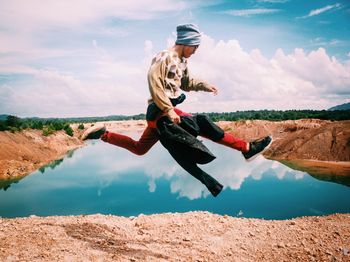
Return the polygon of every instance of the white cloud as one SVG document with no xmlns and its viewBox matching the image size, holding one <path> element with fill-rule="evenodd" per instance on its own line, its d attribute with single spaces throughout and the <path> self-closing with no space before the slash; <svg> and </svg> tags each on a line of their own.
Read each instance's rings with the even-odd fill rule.
<svg viewBox="0 0 350 262">
<path fill-rule="evenodd" d="M 39 28 L 45 28 L 51 26 L 75 26 L 94 21 L 108 17 L 114 17 L 122 19 L 141 20 L 154 18 L 158 13 L 185 10 L 188 6 L 185 1 L 157 0 L 123 1 L 106 0 L 96 1 L 85 1 L 81 0 L 73 1 L 46 1 L 34 0 L 26 1 L 14 0 L 12 1 L 2 1 L 1 8 L 0 24 L 6 28 L 29 29 L 34 27 Z"/>
<path fill-rule="evenodd" d="M 2 112 L 15 114 L 21 116 L 34 116 L 51 117 L 86 116 L 116 114 L 136 114 L 143 111 L 145 107 L 145 95 L 147 94 L 146 81 L 144 81 L 144 92 L 140 91 L 140 82 L 136 83 L 139 78 L 133 67 L 128 67 L 125 65 L 99 62 L 97 65 L 96 77 L 93 82 L 87 81 L 82 81 L 70 75 L 51 70 L 40 70 L 24 68 L 22 71 L 29 75 L 26 82 L 16 85 L 8 84 L 4 86 L 0 86 L 0 92 L 3 101 L 0 106 L 0 111 Z M 134 82 L 128 79 L 134 78 Z M 113 74 L 113 79 L 109 77 Z M 115 80 L 119 77 L 119 81 Z"/>
<path fill-rule="evenodd" d="M 271 14 L 276 13 L 282 11 L 279 9 L 270 9 L 262 8 L 259 8 L 255 9 L 238 9 L 226 10 L 222 12 L 222 13 L 230 15 L 235 16 L 249 17 L 255 15 L 260 15 Z"/>
<path fill-rule="evenodd" d="M 323 47 L 327 48 L 336 47 L 344 47 L 348 45 L 349 45 L 350 42 L 346 40 L 338 39 L 325 39 L 321 37 L 317 37 L 317 38 L 309 40 L 309 46 L 314 47 Z"/>
<path fill-rule="evenodd" d="M 337 104 L 342 104 L 349 97 L 350 75 L 350 60 L 342 63 L 335 58 L 328 55 L 325 49 L 320 48 L 307 54 L 303 49 L 296 49 L 292 54 L 286 54 L 279 48 L 271 59 L 267 58 L 257 49 L 247 52 L 242 48 L 237 40 L 223 41 L 217 41 L 205 35 L 202 44 L 198 51 L 189 62 L 189 69 L 194 75 L 206 80 L 219 88 L 219 96 L 201 92 L 188 94 L 185 103 L 181 105 L 181 109 L 192 112 L 216 111 L 228 111 L 260 109 L 325 109 Z M 146 76 L 153 45 L 151 41 L 145 41 L 145 59 L 137 63 L 133 63 L 116 59 L 99 45 L 97 41 L 93 40 L 86 74 L 88 78 L 75 76 L 71 73 L 48 68 L 39 69 L 19 63 L 7 63 L 0 62 L 0 73 L 14 75 L 24 75 L 28 77 L 28 81 L 10 82 L 0 85 L 1 101 L 0 112 L 16 114 L 20 116 L 83 116 L 117 114 L 136 114 L 144 112 L 146 107 L 146 101 L 149 96 L 147 85 Z M 81 67 L 84 71 L 84 60 Z"/>
<path fill-rule="evenodd" d="M 333 5 L 328 5 L 325 7 L 319 9 L 311 10 L 308 16 L 313 16 L 318 15 L 327 11 L 335 8 L 339 8 L 341 6 L 339 5 L 341 4 L 337 3 Z"/>
<path fill-rule="evenodd" d="M 317 9 L 311 10 L 308 15 L 301 17 L 302 18 L 306 18 L 318 15 L 333 9 L 337 9 L 341 8 L 341 5 L 338 3 L 337 3 L 333 5 L 328 5 L 324 7 Z"/>
<path fill-rule="evenodd" d="M 189 7 L 195 6 L 195 4 L 188 4 L 183 1 L 159 0 L 123 1 L 103 0 L 98 2 L 94 1 L 69 1 L 65 0 L 61 1 L 43 1 L 36 0 L 22 1 L 18 0 L 10 1 L 1 1 L 0 20 L 0 52 L 2 56 L 0 63 L 4 63 L 3 58 L 10 59 L 21 60 L 22 64 L 26 62 L 38 61 L 38 59 L 67 56 L 73 52 L 75 55 L 85 46 L 83 42 L 92 38 L 96 38 L 126 37 L 131 35 L 132 33 L 128 27 L 120 25 L 117 21 L 124 20 L 147 20 L 157 18 L 162 15 L 176 11 L 181 11 Z"/>
<path fill-rule="evenodd" d="M 14 80 L 0 87 L 0 93 L 2 97 L 0 107 L 0 112 L 15 114 L 21 116 L 31 116 L 54 117 L 123 114 L 137 114 L 144 111 L 146 106 L 146 99 L 149 97 L 146 78 L 147 66 L 146 62 L 133 62 L 117 60 L 103 48 L 99 46 L 97 40 L 92 40 L 92 49 L 81 51 L 79 66 L 79 71 L 85 71 L 83 77 L 79 77 L 74 74 L 53 68 L 46 68 L 38 69 L 32 66 L 23 65 L 35 59 L 40 59 L 56 52 L 49 49 L 40 49 L 21 56 L 16 54 L 0 61 L 0 74 L 11 75 Z M 47 51 L 45 55 L 39 55 L 38 50 Z M 72 53 L 63 51 L 56 54 L 65 55 Z M 67 58 L 67 63 L 75 58 Z M 16 78 L 26 79 L 18 82 Z"/>
<path fill-rule="evenodd" d="M 287 55 L 279 48 L 272 59 L 265 58 L 258 48 L 249 52 L 244 51 L 237 40 L 231 40 L 227 42 L 221 41 L 217 42 L 209 37 L 204 35 L 203 43 L 194 57 L 190 60 L 190 69 L 197 77 L 205 79 L 219 88 L 219 95 L 215 97 L 205 94 L 191 94 L 184 108 L 190 111 L 230 111 L 256 109 L 301 109 L 305 108 L 318 109 L 325 109 L 335 104 L 344 102 L 344 93 L 349 95 L 350 77 L 350 62 L 341 63 L 334 57 L 329 57 L 323 47 L 306 54 L 303 49 L 295 49 L 294 53 Z"/>
</svg>

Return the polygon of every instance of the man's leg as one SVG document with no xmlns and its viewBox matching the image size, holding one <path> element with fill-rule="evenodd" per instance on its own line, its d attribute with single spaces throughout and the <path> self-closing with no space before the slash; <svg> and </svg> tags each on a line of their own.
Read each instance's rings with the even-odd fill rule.
<svg viewBox="0 0 350 262">
<path fill-rule="evenodd" d="M 124 148 L 137 155 L 143 155 L 149 151 L 155 143 L 159 140 L 159 136 L 157 131 L 155 128 L 147 127 L 144 131 L 139 140 L 137 141 L 128 136 L 127 136 L 120 134 L 109 132 L 108 131 L 100 138 L 104 141 L 117 146 Z"/>
<path fill-rule="evenodd" d="M 237 138 L 230 134 L 225 132 L 219 127 L 214 123 L 213 123 L 211 119 L 204 115 L 196 115 L 198 125 L 200 128 L 200 135 L 208 138 L 218 143 L 232 148 L 241 151 L 245 159 L 249 161 L 253 159 L 258 155 L 264 152 L 271 145 L 272 141 L 272 136 L 270 135 L 263 138 L 255 140 L 251 142 L 247 142 L 238 138 Z"/>
<path fill-rule="evenodd" d="M 148 126 L 146 128 L 138 141 L 135 140 L 130 137 L 121 134 L 109 132 L 105 132 L 101 137 L 102 140 L 108 143 L 124 148 L 137 155 L 142 155 L 146 154 L 159 139 L 159 135 L 156 126 L 156 120 L 152 121 L 147 121 Z M 190 115 L 190 114 L 183 112 L 175 107 L 175 112 L 181 115 Z"/>
<path fill-rule="evenodd" d="M 217 141 L 214 141 L 220 144 L 224 145 L 242 152 L 247 152 L 249 147 L 249 142 L 247 142 L 238 138 L 235 137 L 231 134 L 226 132 L 225 131 L 224 136 L 221 140 Z"/>
<path fill-rule="evenodd" d="M 196 116 L 197 123 L 200 128 L 200 135 L 209 139 L 215 142 L 243 152 L 247 152 L 249 145 L 249 143 L 241 139 L 237 138 L 230 134 L 226 132 L 225 132 L 218 126 L 208 117 L 205 115 L 200 114 Z"/>
<path fill-rule="evenodd" d="M 217 180 L 198 167 L 194 160 L 192 156 L 187 153 L 186 147 L 184 147 L 179 144 L 169 141 L 166 139 L 160 139 L 162 144 L 168 151 L 177 163 L 186 171 L 205 185 L 210 192 L 215 197 L 220 193 L 223 187 Z"/>
<path fill-rule="evenodd" d="M 179 165 L 190 174 L 204 184 L 214 197 L 215 197 L 222 191 L 223 185 L 221 184 L 215 179 L 197 166 L 197 164 L 188 159 L 182 158 L 174 158 Z"/>
</svg>

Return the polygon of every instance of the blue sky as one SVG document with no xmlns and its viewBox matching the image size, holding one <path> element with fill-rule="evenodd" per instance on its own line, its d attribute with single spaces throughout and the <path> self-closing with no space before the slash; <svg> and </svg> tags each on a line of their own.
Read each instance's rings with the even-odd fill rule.
<svg viewBox="0 0 350 262">
<path fill-rule="evenodd" d="M 0 0 L 0 113 L 13 114 L 20 116 L 65 117 L 72 116 L 95 116 L 117 114 L 136 114 L 144 112 L 149 95 L 146 76 L 148 67 L 153 55 L 173 44 L 176 37 L 175 30 L 177 24 L 190 22 L 198 25 L 203 33 L 203 43 L 189 62 L 189 67 L 194 77 L 203 79 L 220 89 L 218 95 L 190 92 L 181 108 L 191 112 L 272 109 L 324 109 L 350 101 L 350 1 L 261 0 L 231 1 L 177 1 L 165 0 L 115 1 L 108 0 L 94 1 L 38 1 Z"/>
</svg>

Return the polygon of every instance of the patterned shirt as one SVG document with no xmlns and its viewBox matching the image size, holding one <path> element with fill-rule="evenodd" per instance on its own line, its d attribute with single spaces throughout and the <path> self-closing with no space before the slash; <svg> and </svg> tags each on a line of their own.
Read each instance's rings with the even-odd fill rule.
<svg viewBox="0 0 350 262">
<path fill-rule="evenodd" d="M 153 59 L 148 74 L 148 81 L 151 97 L 148 102 L 150 103 L 154 101 L 159 108 L 164 112 L 166 112 L 173 108 L 169 98 L 174 98 L 179 96 L 182 91 L 209 91 L 209 85 L 202 81 L 194 79 L 189 76 L 187 65 L 187 59 L 184 58 L 180 59 L 176 51 L 168 50 L 164 50 L 156 55 Z"/>
</svg>

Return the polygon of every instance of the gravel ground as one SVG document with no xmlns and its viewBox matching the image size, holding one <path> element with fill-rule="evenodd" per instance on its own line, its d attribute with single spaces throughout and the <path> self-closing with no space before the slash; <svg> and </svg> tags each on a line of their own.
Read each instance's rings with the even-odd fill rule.
<svg viewBox="0 0 350 262">
<path fill-rule="evenodd" d="M 304 217 L 288 220 L 268 220 L 237 218 L 213 214 L 206 212 L 189 212 L 187 213 L 172 213 L 133 217 L 121 217 L 106 215 L 98 215 L 55 217 L 38 217 L 34 216 L 26 218 L 0 219 L 0 261 L 6 261 L 350 261 L 350 214 L 337 214 L 320 217 Z"/>
</svg>

